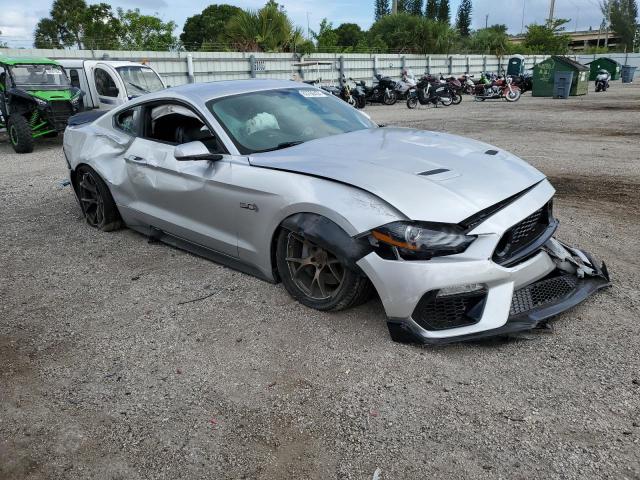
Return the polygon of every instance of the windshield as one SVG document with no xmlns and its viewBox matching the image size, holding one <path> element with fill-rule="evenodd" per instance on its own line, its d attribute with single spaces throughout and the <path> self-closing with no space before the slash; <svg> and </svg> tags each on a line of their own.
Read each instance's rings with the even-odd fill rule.
<svg viewBox="0 0 640 480">
<path fill-rule="evenodd" d="M 125 67 L 118 67 L 117 69 L 125 84 L 128 96 L 133 97 L 160 90 L 165 88 L 157 73 L 150 68 L 137 66 L 127 66 Z"/>
<path fill-rule="evenodd" d="M 330 94 L 312 88 L 295 88 L 255 92 L 226 97 L 209 101 L 207 106 L 230 136 L 241 153 L 246 154 L 283 148 L 314 139 L 365 129 L 377 127 L 367 117 L 346 103 Z"/>
<path fill-rule="evenodd" d="M 11 74 L 17 86 L 30 87 L 36 87 L 40 89 L 62 89 L 70 87 L 70 83 L 62 67 L 55 65 L 16 65 L 11 68 Z"/>
</svg>

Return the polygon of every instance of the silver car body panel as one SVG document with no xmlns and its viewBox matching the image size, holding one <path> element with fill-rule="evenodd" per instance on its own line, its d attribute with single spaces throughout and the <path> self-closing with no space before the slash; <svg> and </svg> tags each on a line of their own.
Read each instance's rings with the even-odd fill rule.
<svg viewBox="0 0 640 480">
<path fill-rule="evenodd" d="M 294 82 L 252 80 L 189 85 L 142 96 L 90 123 L 67 128 L 64 139 L 64 152 L 72 172 L 82 163 L 91 166 L 106 182 L 127 226 L 151 235 L 157 230 L 246 265 L 266 280 L 275 281 L 272 253 L 274 236 L 283 220 L 297 213 L 315 213 L 333 221 L 352 238 L 389 222 L 415 220 L 455 224 L 520 192 L 527 191 L 474 227 L 469 233 L 478 237 L 465 252 L 424 261 L 385 260 L 373 251 L 356 263 L 374 284 L 390 319 L 400 319 L 426 339 L 446 339 L 497 328 L 507 323 L 513 290 L 539 280 L 558 268 L 558 260 L 544 250 L 512 267 L 503 267 L 490 260 L 497 244 L 508 229 L 545 205 L 553 196 L 555 191 L 542 173 L 515 156 L 484 143 L 447 134 L 399 128 L 374 128 L 314 140 L 287 149 L 243 156 L 204 104 L 211 98 L 277 88 L 301 88 Z M 121 111 L 150 101 L 173 101 L 189 107 L 207 123 L 229 152 L 218 161 L 176 161 L 173 146 L 133 136 L 114 127 L 113 118 Z M 473 325 L 438 331 L 424 331 L 410 317 L 424 292 L 469 284 L 482 284 L 489 290 L 481 321 Z"/>
</svg>

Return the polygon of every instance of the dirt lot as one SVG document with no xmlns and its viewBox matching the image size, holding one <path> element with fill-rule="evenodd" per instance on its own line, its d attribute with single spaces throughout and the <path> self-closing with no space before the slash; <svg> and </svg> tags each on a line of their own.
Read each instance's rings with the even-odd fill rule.
<svg viewBox="0 0 640 480">
<path fill-rule="evenodd" d="M 400 345 L 390 341 L 381 304 L 376 299 L 354 310 L 333 314 L 314 312 L 292 301 L 281 286 L 275 286 L 160 244 L 148 244 L 143 237 L 127 229 L 106 235 L 85 225 L 70 189 L 59 186 L 66 173 L 59 140 L 40 143 L 31 155 L 15 155 L 4 137 L 0 137 L 0 479 L 240 479 L 371 479 L 378 467 L 381 479 L 456 478 L 616 478 L 640 478 L 640 295 L 638 291 L 640 220 L 640 84 L 616 85 L 609 92 L 565 101 L 524 97 L 519 103 L 465 101 L 457 107 L 410 111 L 403 105 L 366 108 L 375 120 L 385 123 L 457 133 L 492 143 L 522 156 L 549 175 L 558 190 L 556 212 L 562 223 L 559 236 L 606 259 L 615 285 L 554 321 L 554 332 L 437 348 Z M 212 293 L 206 300 L 183 303 Z"/>
</svg>

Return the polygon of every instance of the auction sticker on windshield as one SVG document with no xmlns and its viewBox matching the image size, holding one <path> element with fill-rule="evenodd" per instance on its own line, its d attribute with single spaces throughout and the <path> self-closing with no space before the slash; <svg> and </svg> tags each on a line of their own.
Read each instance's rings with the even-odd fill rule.
<svg viewBox="0 0 640 480">
<path fill-rule="evenodd" d="M 299 90 L 298 93 L 307 98 L 308 98 L 326 97 L 326 93 L 325 95 L 322 91 L 316 90 Z"/>
</svg>

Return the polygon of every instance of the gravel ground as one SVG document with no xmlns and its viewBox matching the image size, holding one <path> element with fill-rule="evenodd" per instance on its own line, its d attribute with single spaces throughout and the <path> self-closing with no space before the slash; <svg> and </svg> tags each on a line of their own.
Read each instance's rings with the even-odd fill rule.
<svg viewBox="0 0 640 480">
<path fill-rule="evenodd" d="M 0 479 L 240 479 L 371 479 L 379 467 L 382 479 L 451 478 L 599 478 L 640 478 L 640 381 L 638 268 L 640 183 L 640 84 L 620 85 L 617 81 L 609 92 L 565 101 L 525 96 L 519 103 L 463 101 L 460 106 L 447 108 L 366 107 L 375 120 L 385 123 L 457 133 L 492 143 L 520 155 L 548 174 L 558 189 L 556 211 L 562 223 L 559 236 L 606 259 L 615 285 L 557 319 L 554 331 L 429 349 L 390 342 L 381 303 L 376 299 L 354 310 L 331 314 L 312 311 L 292 301 L 280 285 L 275 286 L 161 244 L 148 244 L 144 237 L 126 229 L 106 235 L 85 225 L 70 189 L 59 186 L 66 173 L 59 140 L 42 141 L 31 155 L 15 155 L 0 133 L 0 351 Z M 205 300 L 184 303 L 210 294 Z"/>
</svg>

